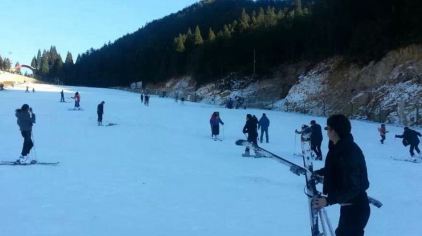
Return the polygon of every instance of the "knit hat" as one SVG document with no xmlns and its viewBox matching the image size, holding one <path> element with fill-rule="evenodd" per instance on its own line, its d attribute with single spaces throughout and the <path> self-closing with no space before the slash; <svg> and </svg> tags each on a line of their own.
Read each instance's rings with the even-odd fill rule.
<svg viewBox="0 0 422 236">
<path fill-rule="evenodd" d="M 331 115 L 327 120 L 327 126 L 328 126 L 336 132 L 340 138 L 344 138 L 347 135 L 351 133 L 351 124 L 347 117 L 341 114 Z"/>
</svg>

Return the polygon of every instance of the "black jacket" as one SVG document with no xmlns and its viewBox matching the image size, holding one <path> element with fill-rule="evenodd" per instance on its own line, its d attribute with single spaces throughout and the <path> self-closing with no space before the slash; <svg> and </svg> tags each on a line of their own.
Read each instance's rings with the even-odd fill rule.
<svg viewBox="0 0 422 236">
<path fill-rule="evenodd" d="M 104 109 L 104 105 L 105 104 L 101 103 L 97 106 L 97 114 L 103 114 Z"/>
<path fill-rule="evenodd" d="M 313 124 L 315 125 L 311 125 L 311 143 L 321 143 L 323 139 L 321 127 L 319 124 Z"/>
<path fill-rule="evenodd" d="M 248 137 L 256 137 L 258 136 L 257 127 L 258 122 L 257 119 L 256 119 L 252 117 L 253 118 L 251 118 L 247 120 L 245 125 L 243 129 L 243 133 L 248 133 Z"/>
<path fill-rule="evenodd" d="M 421 133 L 420 133 L 416 131 L 411 129 L 406 129 L 402 135 L 396 135 L 395 137 L 399 138 L 403 138 L 404 143 L 406 143 L 410 144 L 415 145 L 419 144 L 420 140 L 419 140 L 418 136 L 422 136 Z"/>
<path fill-rule="evenodd" d="M 368 202 L 366 192 L 369 187 L 369 183 L 367 175 L 367 170 L 364 156 L 361 150 L 356 143 L 354 143 L 353 137 L 351 134 L 342 139 L 335 145 L 329 145 L 329 151 L 327 155 L 324 168 L 315 172 L 316 174 L 324 176 L 323 189 L 323 193 L 327 195 L 327 202 L 329 205 L 339 203 L 350 203 L 355 204 L 357 203 Z"/>
</svg>

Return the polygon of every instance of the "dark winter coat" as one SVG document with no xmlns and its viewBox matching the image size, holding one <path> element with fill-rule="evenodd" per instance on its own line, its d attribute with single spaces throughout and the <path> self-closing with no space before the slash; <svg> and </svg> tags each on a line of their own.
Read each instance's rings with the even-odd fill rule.
<svg viewBox="0 0 422 236">
<path fill-rule="evenodd" d="M 254 138 L 258 137 L 257 126 L 258 122 L 256 118 L 253 117 L 247 120 L 245 125 L 243 129 L 243 133 L 247 133 L 248 134 L 248 138 Z"/>
<path fill-rule="evenodd" d="M 15 115 L 17 118 L 17 124 L 18 124 L 21 131 L 31 131 L 32 129 L 32 127 L 36 120 L 35 114 L 32 114 L 27 111 L 23 111 L 19 109 L 17 109 Z"/>
<path fill-rule="evenodd" d="M 418 137 L 422 136 L 421 133 L 418 132 L 414 130 L 410 129 L 406 129 L 402 135 L 396 135 L 397 138 L 403 138 L 403 143 L 414 145 L 417 145 L 421 142 L 420 141 Z"/>
<path fill-rule="evenodd" d="M 268 128 L 270 124 L 270 122 L 266 115 L 263 115 L 260 119 L 258 123 L 258 129 L 261 128 L 265 130 L 268 129 Z"/>
<path fill-rule="evenodd" d="M 314 144 L 319 144 L 321 143 L 323 139 L 321 127 L 319 124 L 314 124 L 310 126 L 311 130 L 311 143 Z"/>
<path fill-rule="evenodd" d="M 213 115 L 210 120 L 211 129 L 212 131 L 212 135 L 219 135 L 219 124 L 225 125 L 224 124 L 224 122 L 217 116 L 215 116 Z"/>
<path fill-rule="evenodd" d="M 364 156 L 359 146 L 355 143 L 351 134 L 342 139 L 337 144 L 333 145 L 330 141 L 329 150 L 326 159 L 324 168 L 314 172 L 317 174 L 324 176 L 323 187 L 323 193 L 327 195 L 327 202 L 329 205 L 339 203 L 339 204 L 348 203 L 357 204 L 368 201 L 367 198 L 366 191 L 369 187 L 369 183 L 367 175 L 367 170 Z"/>
<path fill-rule="evenodd" d="M 104 112 L 104 105 L 105 104 L 101 103 L 97 106 L 97 114 L 103 114 Z"/>
</svg>

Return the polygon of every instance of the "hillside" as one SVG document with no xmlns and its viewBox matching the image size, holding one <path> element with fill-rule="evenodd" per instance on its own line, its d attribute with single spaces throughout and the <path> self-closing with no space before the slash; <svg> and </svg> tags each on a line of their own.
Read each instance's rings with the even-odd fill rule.
<svg viewBox="0 0 422 236">
<path fill-rule="evenodd" d="M 419 26 L 422 21 L 422 2 L 417 0 L 407 0 L 403 2 L 350 0 L 340 1 L 327 0 L 303 1 L 303 9 L 297 9 L 294 5 L 294 1 L 246 0 L 216 0 L 212 1 L 202 1 L 178 12 L 152 22 L 135 32 L 127 35 L 97 50 L 91 49 L 78 57 L 74 66 L 68 68 L 60 74 L 54 69 L 50 78 L 53 80 L 58 73 L 66 83 L 95 86 L 125 86 L 135 81 L 142 81 L 146 84 L 163 82 L 175 77 L 190 76 L 198 83 L 205 83 L 215 81 L 232 73 L 238 73 L 248 77 L 252 75 L 258 79 L 263 78 L 279 66 L 305 60 L 314 63 L 336 56 L 342 56 L 345 60 L 358 64 L 365 64 L 371 61 L 378 60 L 392 50 L 412 44 L 422 42 L 422 31 Z M 47 73 L 44 78 L 49 78 Z"/>
<path fill-rule="evenodd" d="M 6 88 L 13 85 L 28 83 L 37 83 L 41 81 L 39 81 L 33 78 L 24 76 L 23 75 L 15 74 L 3 71 L 0 71 L 0 83 L 4 84 Z"/>
</svg>

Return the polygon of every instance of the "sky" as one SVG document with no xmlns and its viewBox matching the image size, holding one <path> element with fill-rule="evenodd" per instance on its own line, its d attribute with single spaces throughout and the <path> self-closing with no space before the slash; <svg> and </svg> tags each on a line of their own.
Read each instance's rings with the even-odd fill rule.
<svg viewBox="0 0 422 236">
<path fill-rule="evenodd" d="M 80 54 L 91 48 L 97 49 L 109 42 L 113 42 L 117 39 L 129 33 L 133 33 L 147 23 L 183 9 L 199 0 L 169 0 L 165 1 L 149 0 L 32 0 L 1 0 L 1 7 L 0 12 L 3 24 L 0 30 L 0 56 L 11 58 L 13 65 L 17 62 L 21 64 L 30 64 L 32 59 L 37 53 L 38 49 L 45 50 L 54 45 L 64 60 L 68 51 L 72 53 L 74 60 Z"/>
</svg>

